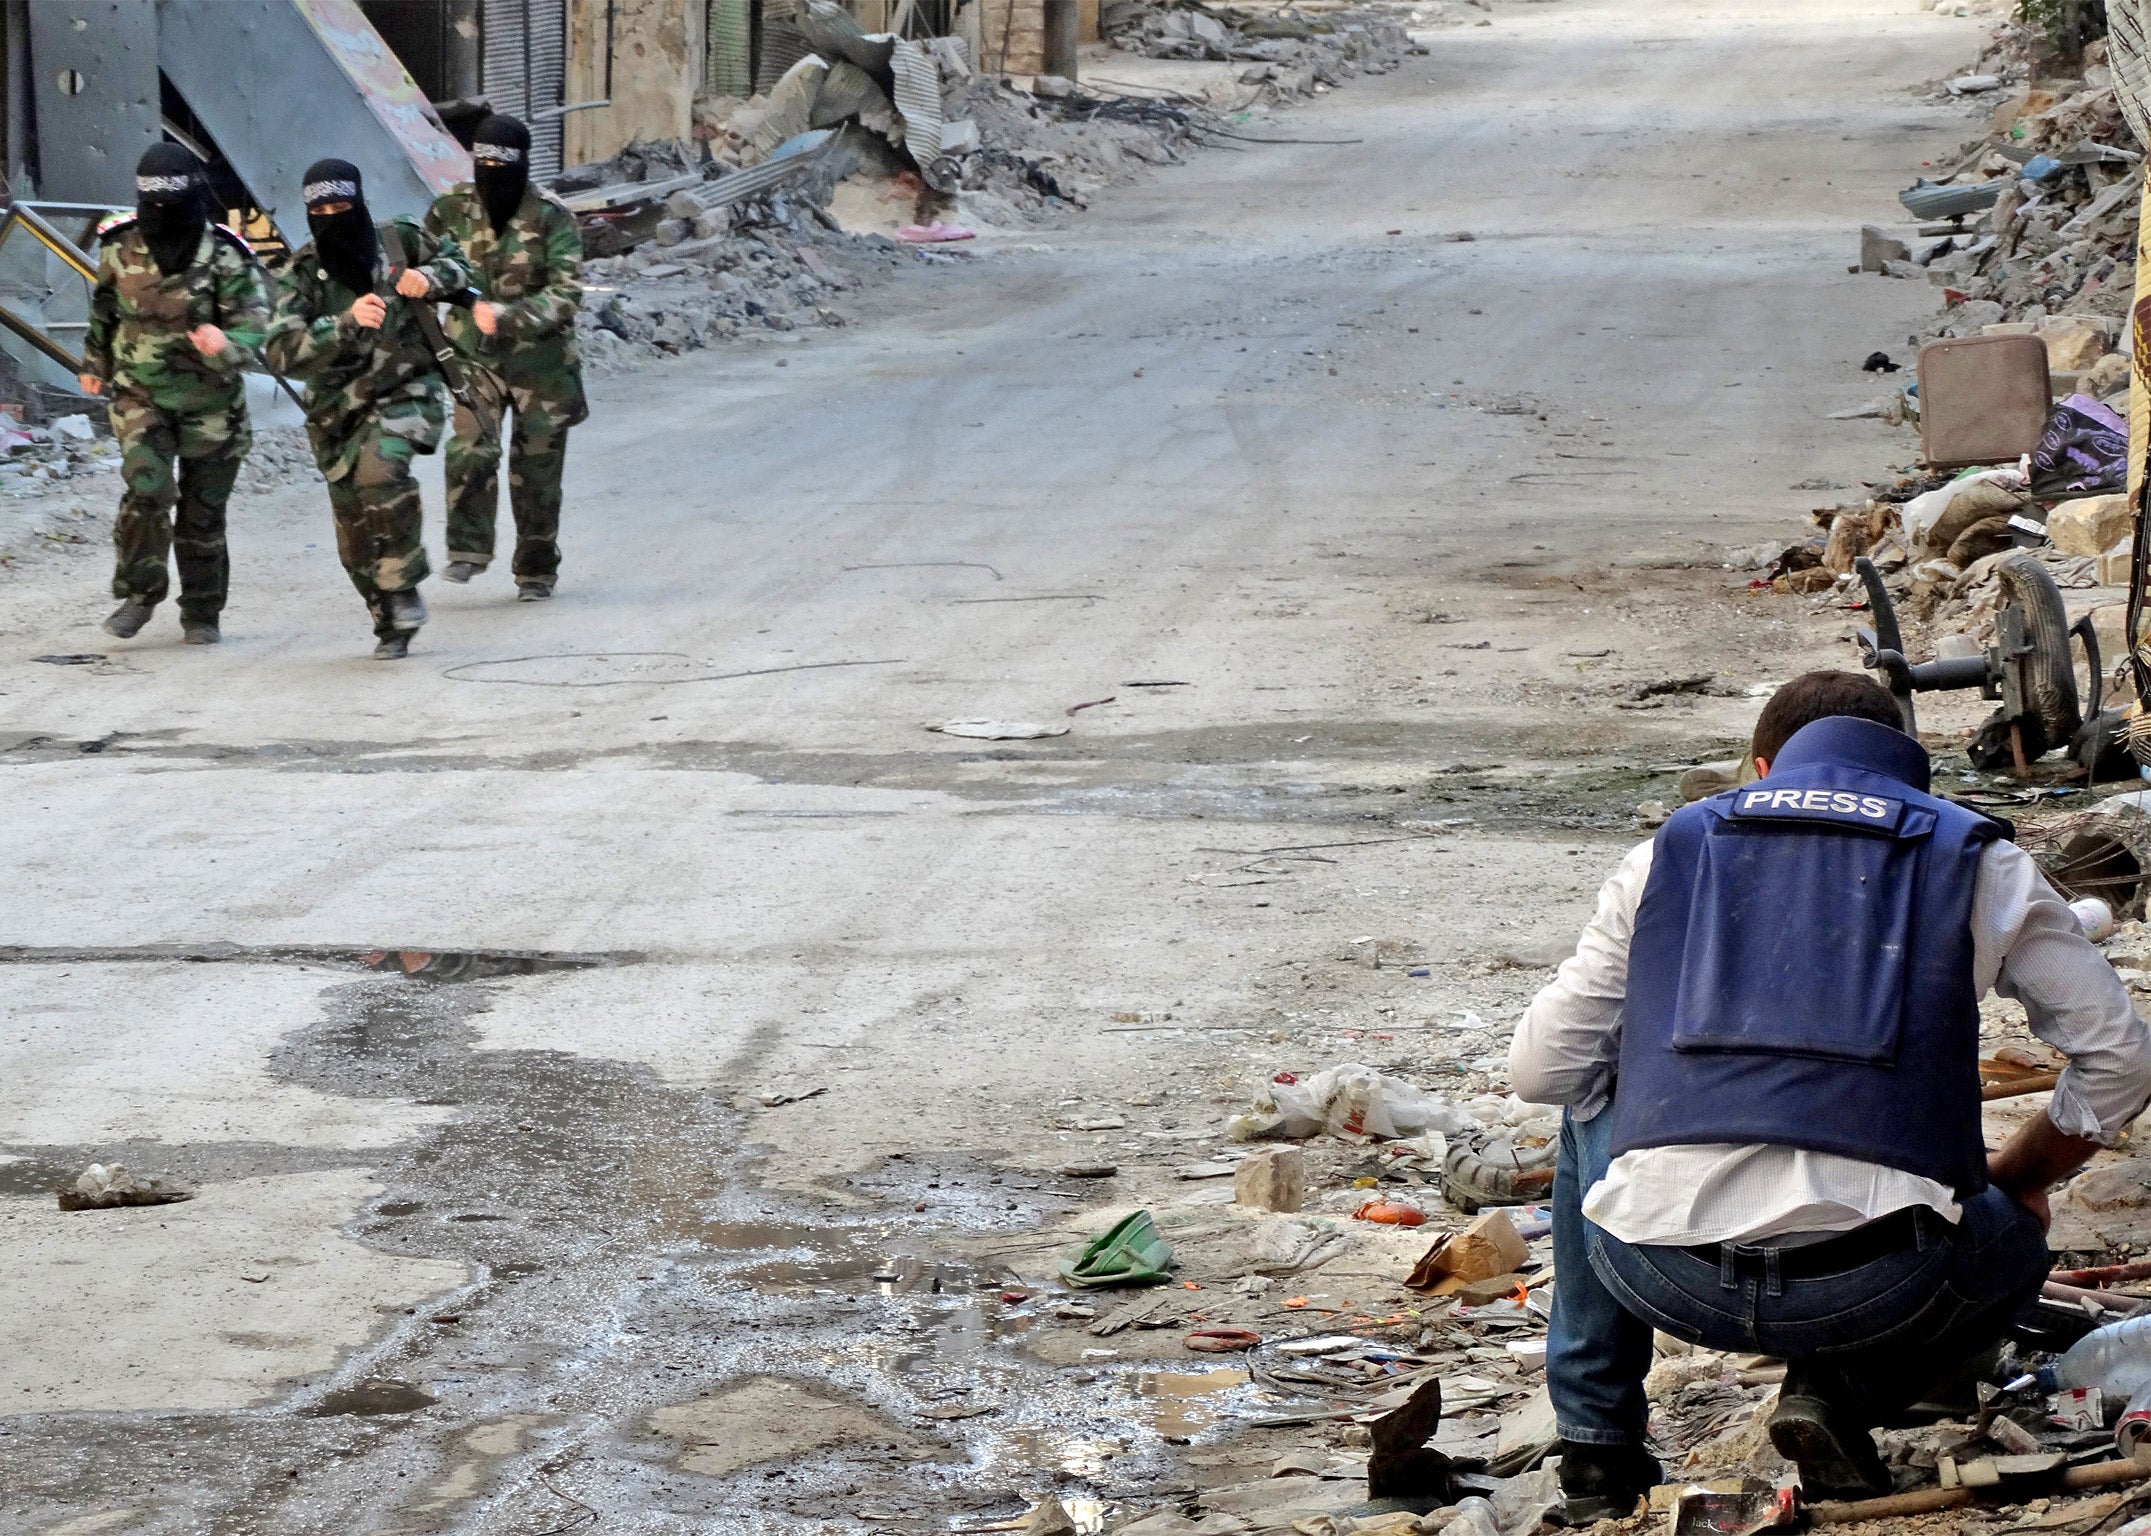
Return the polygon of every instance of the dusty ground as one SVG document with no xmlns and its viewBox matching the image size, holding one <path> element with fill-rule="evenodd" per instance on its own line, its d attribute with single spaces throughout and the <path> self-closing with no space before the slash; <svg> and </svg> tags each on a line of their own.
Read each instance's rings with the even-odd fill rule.
<svg viewBox="0 0 2151 1536">
<path fill-rule="evenodd" d="M 997 1297 L 1133 1203 L 1161 1212 L 1196 1265 L 1232 1224 L 1169 1170 L 1208 1152 L 1260 1077 L 1359 1056 L 1472 1085 L 1626 838 L 1635 802 L 1672 795 L 1671 768 L 1730 753 L 1768 682 L 1847 655 L 1843 615 L 1742 592 L 1721 551 L 1786 537 L 1802 510 L 1905 452 L 1886 427 L 1823 418 L 1867 393 L 1857 360 L 1907 332 L 1932 293 L 1846 275 L 1856 236 L 1914 164 L 1962 137 L 1961 110 L 1914 104 L 1903 88 L 1970 57 L 1975 29 L 1892 0 L 1553 0 L 1431 35 L 1432 56 L 1268 123 L 1302 142 L 1215 152 L 1109 197 L 1081 220 L 914 273 L 843 333 L 771 338 L 604 382 L 572 456 L 565 583 L 550 607 L 516 606 L 505 571 L 427 593 L 435 614 L 408 664 L 376 665 L 315 490 L 265 488 L 234 507 L 235 599 L 219 651 L 181 650 L 170 614 L 127 646 L 102 636 L 104 505 L 1 573 L 0 1074 L 0 1529 L 12 1531 L 924 1531 L 1007 1521 L 1056 1484 L 1093 1520 L 1242 1455 L 1224 1417 L 1258 1395 L 1197 1371 L 1169 1333 L 1092 1338 Z M 94 1158 L 196 1183 L 189 1205 L 63 1216 L 49 1191 Z M 1066 737 L 994 744 L 929 735 L 923 724 L 973 715 L 1067 724 Z M 1636 684 L 1700 671 L 1722 691 L 1621 710 Z"/>
</svg>

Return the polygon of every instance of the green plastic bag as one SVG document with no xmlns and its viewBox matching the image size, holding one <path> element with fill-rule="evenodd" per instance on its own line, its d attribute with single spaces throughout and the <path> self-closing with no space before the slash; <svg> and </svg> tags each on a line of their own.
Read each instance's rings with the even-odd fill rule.
<svg viewBox="0 0 2151 1536">
<path fill-rule="evenodd" d="M 1074 1262 L 1064 1261 L 1059 1266 L 1062 1277 L 1069 1284 L 1083 1289 L 1164 1283 L 1175 1260 L 1171 1246 L 1160 1236 L 1148 1211 L 1137 1211 L 1091 1242 Z"/>
</svg>

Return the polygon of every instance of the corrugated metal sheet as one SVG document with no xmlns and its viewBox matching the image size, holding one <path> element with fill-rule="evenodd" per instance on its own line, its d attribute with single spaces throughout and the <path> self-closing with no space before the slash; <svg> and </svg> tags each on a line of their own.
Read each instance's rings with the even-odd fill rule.
<svg viewBox="0 0 2151 1536">
<path fill-rule="evenodd" d="M 818 167 L 835 136 L 829 129 L 800 136 L 797 152 L 775 156 L 758 165 L 709 182 L 693 194 L 704 209 L 713 209 L 731 204 L 804 178 Z"/>
<path fill-rule="evenodd" d="M 810 127 L 834 127 L 854 117 L 865 127 L 893 140 L 900 140 L 903 132 L 889 97 L 867 73 L 849 60 L 840 60 L 831 65 L 816 94 L 809 118 Z"/>
<path fill-rule="evenodd" d="M 759 0 L 761 11 L 760 36 L 754 73 L 756 92 L 766 95 L 799 60 L 809 55 L 813 50 L 795 22 L 792 0 Z"/>
<path fill-rule="evenodd" d="M 753 92 L 750 0 L 707 0 L 704 87 L 711 94 L 745 98 Z"/>
<path fill-rule="evenodd" d="M 793 22 L 817 54 L 831 61 L 847 60 L 871 76 L 878 76 L 888 68 L 893 37 L 886 35 L 868 36 L 851 13 L 831 0 L 798 0 Z"/>
<path fill-rule="evenodd" d="M 943 120 L 940 73 L 933 59 L 921 45 L 909 40 L 895 41 L 889 63 L 894 83 L 894 104 L 904 123 L 903 145 L 923 171 L 940 155 Z"/>
<path fill-rule="evenodd" d="M 550 177 L 561 169 L 563 128 L 560 116 L 540 117 L 541 113 L 564 104 L 568 0 L 483 0 L 482 91 L 496 110 L 519 117 L 531 131 L 531 173 L 534 178 Z"/>
</svg>

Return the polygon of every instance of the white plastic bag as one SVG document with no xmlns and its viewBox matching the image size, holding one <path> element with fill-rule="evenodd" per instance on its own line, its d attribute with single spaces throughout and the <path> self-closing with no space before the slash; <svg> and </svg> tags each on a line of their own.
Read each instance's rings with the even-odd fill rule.
<svg viewBox="0 0 2151 1536">
<path fill-rule="evenodd" d="M 1319 1134 L 1364 1136 L 1387 1140 L 1434 1131 L 1448 1133 L 1477 1128 L 1479 1121 L 1471 1113 L 1398 1078 L 1387 1076 L 1364 1064 L 1350 1063 L 1328 1069 L 1298 1083 L 1267 1082 L 1256 1096 L 1252 1112 L 1233 1118 L 1227 1129 L 1236 1140 L 1275 1138 L 1303 1140 Z"/>
</svg>

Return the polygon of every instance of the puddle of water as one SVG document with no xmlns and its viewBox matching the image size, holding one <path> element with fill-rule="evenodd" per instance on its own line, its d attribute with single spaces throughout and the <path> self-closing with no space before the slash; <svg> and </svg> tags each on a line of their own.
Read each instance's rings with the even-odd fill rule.
<svg viewBox="0 0 2151 1536">
<path fill-rule="evenodd" d="M 1062 1505 L 1073 1521 L 1079 1536 L 1091 1536 L 1104 1531 L 1108 1518 L 1114 1507 L 1105 1500 L 1089 1497 L 1068 1497 L 1061 1500 Z"/>
<path fill-rule="evenodd" d="M 1009 1432 L 1002 1438 L 1012 1460 L 1019 1464 L 1041 1470 L 1061 1472 L 1073 1478 L 1095 1479 L 1104 1477 L 1114 1460 L 1127 1450 L 1126 1443 L 1116 1439 L 1087 1437 L 1047 1430 L 1026 1429 Z"/>
<path fill-rule="evenodd" d="M 396 1415 L 413 1412 L 435 1404 L 439 1399 L 412 1383 L 389 1379 L 375 1379 L 328 1393 L 305 1414 L 316 1417 Z"/>
<path fill-rule="evenodd" d="M 1222 1368 L 1193 1372 L 1136 1371 L 1124 1373 L 1117 1383 L 1120 1390 L 1132 1394 L 1138 1401 L 1140 1412 L 1160 1435 L 1169 1438 L 1190 1438 L 1220 1417 L 1220 1405 L 1214 1401 L 1216 1395 L 1247 1384 L 1250 1378 L 1245 1369 Z"/>
<path fill-rule="evenodd" d="M 706 1222 L 682 1230 L 714 1251 L 729 1273 L 761 1287 L 827 1287 L 851 1293 L 867 1291 L 885 1296 L 970 1295 L 978 1286 L 980 1274 L 962 1262 L 891 1251 L 889 1233 L 881 1228 L 812 1227 L 785 1223 Z"/>
</svg>

